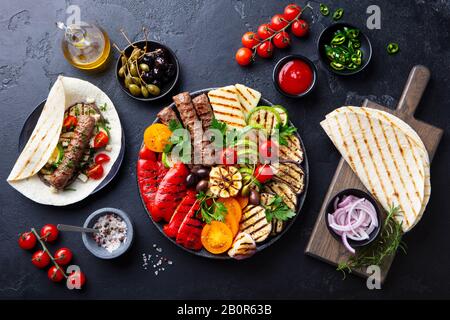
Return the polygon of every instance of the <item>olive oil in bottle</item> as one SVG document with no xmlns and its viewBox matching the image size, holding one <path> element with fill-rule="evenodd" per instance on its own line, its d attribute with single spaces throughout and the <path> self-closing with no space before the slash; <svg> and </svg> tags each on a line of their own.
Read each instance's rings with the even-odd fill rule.
<svg viewBox="0 0 450 320">
<path fill-rule="evenodd" d="M 77 68 L 85 70 L 94 70 L 101 69 L 107 62 L 110 52 L 110 41 L 108 35 L 100 28 L 92 24 L 88 24 L 84 23 L 79 25 L 75 25 L 65 26 L 63 22 L 58 22 L 57 27 L 65 31 L 64 37 L 62 41 L 62 51 L 67 61 L 72 65 Z"/>
</svg>

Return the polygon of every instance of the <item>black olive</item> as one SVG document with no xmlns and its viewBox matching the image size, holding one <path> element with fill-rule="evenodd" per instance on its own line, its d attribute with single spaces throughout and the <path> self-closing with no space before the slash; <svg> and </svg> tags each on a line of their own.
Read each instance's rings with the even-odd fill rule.
<svg viewBox="0 0 450 320">
<path fill-rule="evenodd" d="M 142 74 L 142 78 L 147 84 L 151 83 L 154 79 L 153 72 L 151 71 L 149 72 L 145 72 Z"/>
<path fill-rule="evenodd" d="M 165 70 L 168 64 L 167 61 L 164 57 L 160 56 L 158 57 L 156 57 L 155 62 L 155 67 L 157 67 L 161 69 L 161 70 Z"/>
<path fill-rule="evenodd" d="M 199 192 L 206 192 L 208 188 L 209 182 L 208 180 L 201 180 L 201 181 L 197 183 L 196 187 L 196 191 Z"/>
<path fill-rule="evenodd" d="M 162 78 L 163 74 L 163 70 L 162 70 L 158 67 L 154 67 L 152 73 L 153 71 L 154 78 L 159 80 L 160 79 Z"/>
<path fill-rule="evenodd" d="M 196 174 L 202 179 L 204 179 L 208 177 L 209 175 L 210 170 L 209 170 L 205 168 L 199 168 L 198 170 L 197 168 Z"/>
<path fill-rule="evenodd" d="M 186 177 L 186 184 L 188 188 L 191 188 L 197 185 L 198 179 L 196 175 L 192 173 Z"/>
<path fill-rule="evenodd" d="M 145 55 L 141 58 L 140 63 L 144 63 L 148 65 L 151 69 L 154 65 L 154 58 L 148 55 Z"/>
<path fill-rule="evenodd" d="M 160 80 L 156 79 L 155 79 L 153 80 L 152 80 L 150 84 L 152 84 L 160 88 L 161 88 L 162 84 Z"/>
<path fill-rule="evenodd" d="M 252 205 L 259 205 L 260 203 L 260 196 L 259 192 L 253 189 L 251 189 L 249 195 L 249 203 Z"/>
</svg>

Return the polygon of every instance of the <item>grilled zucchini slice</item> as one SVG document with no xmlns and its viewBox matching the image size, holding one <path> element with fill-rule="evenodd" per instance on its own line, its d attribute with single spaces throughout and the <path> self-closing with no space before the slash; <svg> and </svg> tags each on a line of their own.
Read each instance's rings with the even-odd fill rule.
<svg viewBox="0 0 450 320">
<path fill-rule="evenodd" d="M 267 134 L 272 134 L 276 128 L 280 126 L 282 122 L 281 116 L 275 108 L 267 106 L 260 106 L 262 107 L 257 107 L 252 110 L 247 119 L 247 124 L 256 128 L 261 128 L 266 131 Z"/>
</svg>

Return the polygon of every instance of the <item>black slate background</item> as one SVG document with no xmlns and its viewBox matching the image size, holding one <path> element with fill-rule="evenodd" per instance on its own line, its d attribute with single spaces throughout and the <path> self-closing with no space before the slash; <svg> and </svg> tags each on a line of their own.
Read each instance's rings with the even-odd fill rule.
<svg viewBox="0 0 450 320">
<path fill-rule="evenodd" d="M 224 298 L 319 298 L 371 299 L 388 298 L 450 298 L 450 248 L 449 163 L 450 159 L 449 122 L 450 3 L 446 1 L 324 1 L 332 8 L 343 7 L 345 11 L 344 21 L 353 23 L 363 29 L 371 39 L 374 49 L 372 62 L 366 72 L 346 79 L 332 75 L 320 66 L 315 44 L 320 31 L 332 22 L 318 14 L 318 3 L 313 3 L 316 12 L 305 15 L 312 25 L 310 38 L 295 40 L 291 49 L 277 52 L 273 60 L 259 61 L 250 68 L 241 68 L 233 61 L 234 52 L 240 45 L 240 37 L 246 30 L 253 30 L 283 8 L 289 1 L 126 1 L 116 0 L 76 1 L 31 1 L 2 0 L 0 7 L 0 101 L 1 108 L 0 135 L 0 298 L 54 298 L 77 299 L 112 298 L 201 298 L 205 299 Z M 304 208 L 295 224 L 281 240 L 260 254 L 247 261 L 212 261 L 190 255 L 172 245 L 160 235 L 147 217 L 138 195 L 135 173 L 135 163 L 143 131 L 166 102 L 148 104 L 135 101 L 126 96 L 117 85 L 112 67 L 100 74 L 90 74 L 74 69 L 64 60 L 60 48 L 61 33 L 53 26 L 56 20 L 65 20 L 65 8 L 70 4 L 79 4 L 83 20 L 96 22 L 105 28 L 113 41 L 124 47 L 125 42 L 117 30 L 123 26 L 133 39 L 140 39 L 139 30 L 143 24 L 150 29 L 152 39 L 160 40 L 175 50 L 183 67 L 179 90 L 192 90 L 241 82 L 261 91 L 266 98 L 287 107 L 305 142 L 310 162 L 310 184 Z M 382 290 L 369 291 L 362 279 L 352 276 L 342 281 L 342 275 L 330 266 L 304 255 L 304 250 L 323 199 L 340 156 L 320 128 L 319 121 L 331 110 L 345 104 L 358 104 L 366 97 L 394 108 L 411 67 L 416 64 L 423 64 L 431 68 L 432 78 L 416 116 L 446 130 L 432 166 L 432 196 L 423 220 L 405 239 L 409 247 L 407 255 L 398 254 Z M 36 105 L 45 98 L 52 83 L 60 73 L 88 80 L 103 89 L 115 103 L 126 134 L 127 148 L 123 165 L 116 179 L 100 193 L 74 206 L 63 208 L 41 206 L 25 198 L 8 186 L 5 180 L 16 159 L 18 138 L 23 122 Z M 105 206 L 121 208 L 130 214 L 136 225 L 135 243 L 128 255 L 114 261 L 101 261 L 88 253 L 77 234 L 64 234 L 54 249 L 63 245 L 74 249 L 76 262 L 86 273 L 89 281 L 84 291 L 74 292 L 48 281 L 45 272 L 37 270 L 30 264 L 30 254 L 17 247 L 17 234 L 33 226 L 39 227 L 45 223 L 81 224 L 90 212 Z M 301 100 L 290 100 L 277 93 L 271 82 L 272 69 L 277 60 L 289 52 L 301 53 L 311 58 L 319 68 L 318 86 L 311 95 Z M 142 267 L 142 253 L 155 253 L 153 243 L 163 248 L 162 254 L 175 262 L 158 276 Z M 366 9 L 372 3 L 381 7 L 382 30 L 369 30 L 365 27 Z M 390 41 L 398 42 L 402 51 L 397 56 L 387 56 L 384 46 Z"/>
</svg>

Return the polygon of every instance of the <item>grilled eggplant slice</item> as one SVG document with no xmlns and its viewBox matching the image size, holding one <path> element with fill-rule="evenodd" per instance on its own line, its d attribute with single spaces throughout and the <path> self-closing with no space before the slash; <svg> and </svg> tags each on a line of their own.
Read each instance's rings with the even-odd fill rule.
<svg viewBox="0 0 450 320">
<path fill-rule="evenodd" d="M 279 151 L 280 155 L 280 159 L 285 160 L 289 160 L 294 161 L 300 163 L 303 161 L 303 151 L 301 147 L 300 142 L 297 136 L 295 135 L 290 135 L 290 136 L 286 138 L 287 144 L 288 145 L 280 145 Z"/>
<path fill-rule="evenodd" d="M 272 225 L 267 221 L 264 207 L 258 206 L 249 205 L 245 207 L 241 221 L 240 227 L 240 231 L 248 233 L 253 239 L 257 243 L 263 242 L 269 236 L 272 229 Z"/>
<path fill-rule="evenodd" d="M 232 245 L 228 252 L 228 255 L 233 258 L 239 260 L 245 259 L 251 257 L 256 251 L 256 243 L 250 234 L 243 232 L 239 232 L 236 236 Z"/>
<path fill-rule="evenodd" d="M 294 211 L 296 210 L 297 200 L 297 195 L 286 183 L 278 181 L 271 181 L 264 186 L 263 192 L 266 192 L 280 195 L 285 203 L 290 209 Z"/>
<path fill-rule="evenodd" d="M 275 180 L 286 183 L 295 193 L 299 194 L 303 192 L 304 188 L 304 173 L 301 167 L 297 163 L 291 162 L 280 162 L 282 163 L 272 164 L 272 169 L 275 174 Z"/>
</svg>

